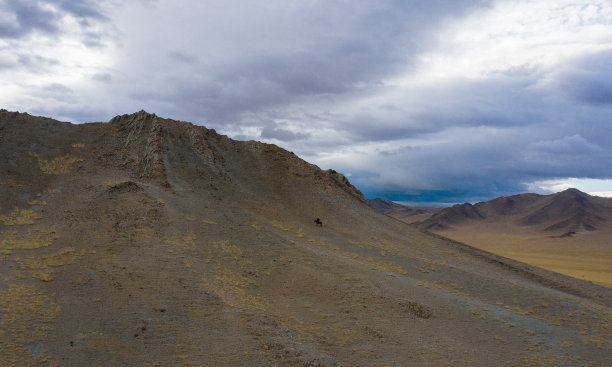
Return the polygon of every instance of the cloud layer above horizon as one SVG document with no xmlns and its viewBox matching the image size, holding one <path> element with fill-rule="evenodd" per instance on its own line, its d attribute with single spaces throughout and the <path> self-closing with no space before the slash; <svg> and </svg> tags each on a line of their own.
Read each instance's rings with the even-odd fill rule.
<svg viewBox="0 0 612 367">
<path fill-rule="evenodd" d="M 612 189 L 612 0 L 489 0 L 380 1 L 308 0 L 237 1 L 149 0 L 122 2 L 116 0 L 0 0 L 0 107 L 76 122 L 106 121 L 116 115 L 144 109 L 165 117 L 200 123 L 237 139 L 255 139 L 277 144 L 326 169 L 333 168 L 346 174 L 367 196 L 407 202 L 450 203 L 481 200 L 528 191 L 548 192 L 573 182 L 603 193 Z"/>
</svg>

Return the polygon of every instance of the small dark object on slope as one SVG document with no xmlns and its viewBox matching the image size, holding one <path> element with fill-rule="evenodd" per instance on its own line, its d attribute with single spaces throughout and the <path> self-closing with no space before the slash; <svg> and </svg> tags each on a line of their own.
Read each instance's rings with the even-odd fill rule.
<svg viewBox="0 0 612 367">
<path fill-rule="evenodd" d="M 322 228 L 322 220 L 321 222 L 320 218 L 316 218 L 314 221 L 314 222 L 317 226 L 321 226 Z"/>
</svg>

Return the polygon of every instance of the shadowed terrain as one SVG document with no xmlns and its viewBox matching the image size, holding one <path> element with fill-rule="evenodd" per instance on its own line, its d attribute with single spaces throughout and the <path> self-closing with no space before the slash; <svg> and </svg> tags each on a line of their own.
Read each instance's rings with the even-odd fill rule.
<svg viewBox="0 0 612 367">
<path fill-rule="evenodd" d="M 344 176 L 334 171 L 325 171 L 276 146 L 252 141 L 234 141 L 212 130 L 142 112 L 114 117 L 110 122 L 78 125 L 2 110 L 0 119 L 0 366 L 417 366 L 609 366 L 612 361 L 612 290 L 607 288 L 523 264 L 417 229 L 374 210 Z M 319 216 L 324 226 L 312 223 Z"/>
</svg>

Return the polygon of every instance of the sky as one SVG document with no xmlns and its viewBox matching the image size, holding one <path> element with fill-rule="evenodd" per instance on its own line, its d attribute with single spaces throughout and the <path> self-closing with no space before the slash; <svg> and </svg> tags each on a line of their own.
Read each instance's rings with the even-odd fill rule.
<svg viewBox="0 0 612 367">
<path fill-rule="evenodd" d="M 525 192 L 552 193 L 571 187 L 603 196 L 612 195 L 612 0 L 301 0 L 78 0 L 0 0 L 0 108 L 78 123 L 110 120 L 113 116 L 145 110 L 159 116 L 201 124 L 238 140 L 257 140 L 276 144 L 323 168 L 341 171 L 369 198 L 379 197 L 404 203 L 438 205 L 479 201 Z"/>
</svg>

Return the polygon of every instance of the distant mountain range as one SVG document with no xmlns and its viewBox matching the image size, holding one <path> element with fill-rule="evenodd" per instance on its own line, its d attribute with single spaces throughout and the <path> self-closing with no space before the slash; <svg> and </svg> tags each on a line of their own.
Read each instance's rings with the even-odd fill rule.
<svg viewBox="0 0 612 367">
<path fill-rule="evenodd" d="M 408 223 L 411 223 L 424 220 L 428 218 L 442 210 L 441 208 L 427 207 L 418 207 L 406 206 L 390 201 L 378 198 L 372 200 L 368 200 L 368 203 L 374 208 L 385 214 Z"/>
<path fill-rule="evenodd" d="M 548 233 L 552 235 L 569 236 L 579 232 L 594 231 L 601 227 L 609 224 L 612 217 L 612 199 L 589 195 L 573 188 L 555 194 L 543 195 L 528 193 L 505 197 L 501 197 L 488 201 L 475 204 L 465 203 L 442 209 L 405 206 L 381 199 L 369 200 L 369 204 L 383 213 L 425 229 L 434 231 L 451 229 L 455 227 L 477 222 L 490 223 L 509 222 L 516 225 L 534 228 Z"/>
</svg>

